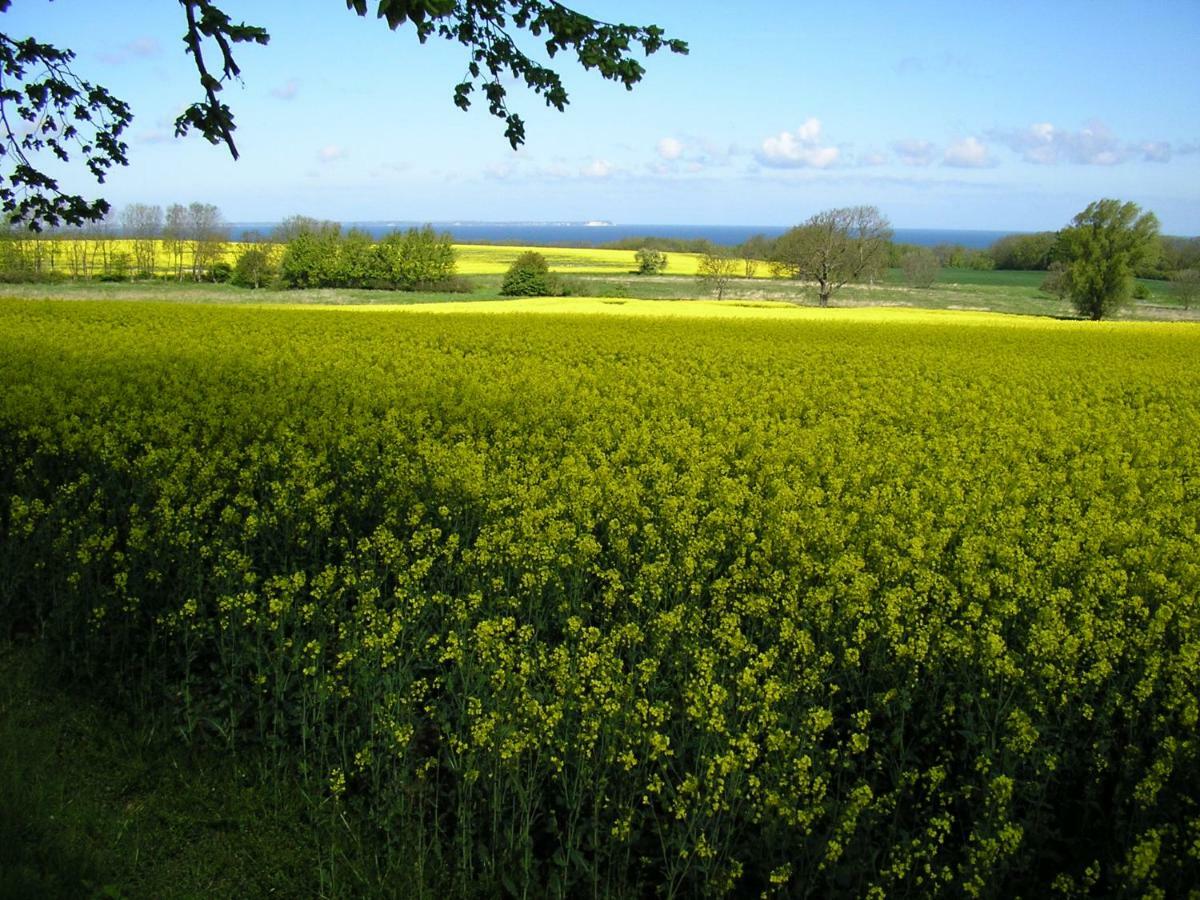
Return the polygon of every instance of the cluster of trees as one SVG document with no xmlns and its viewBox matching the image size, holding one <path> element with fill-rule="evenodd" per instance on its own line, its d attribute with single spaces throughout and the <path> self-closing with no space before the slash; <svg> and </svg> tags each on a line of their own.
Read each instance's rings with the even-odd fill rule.
<svg viewBox="0 0 1200 900">
<path fill-rule="evenodd" d="M 54 229 L 36 233 L 12 229 L 0 232 L 0 281 L 31 281 L 61 278 L 119 281 L 154 278 L 182 281 L 230 282 L 253 289 L 273 285 L 293 288 L 334 287 L 453 291 L 466 289 L 455 277 L 455 255 L 450 235 L 436 233 L 429 227 L 391 234 L 376 243 L 369 234 L 354 229 L 344 232 L 339 224 L 298 216 L 287 219 L 268 234 L 249 232 L 232 245 L 220 210 L 212 204 L 169 205 L 131 204 L 116 215 L 86 226 Z"/>
<path fill-rule="evenodd" d="M 40 280 L 54 277 L 114 279 L 165 277 L 180 281 L 226 280 L 230 272 L 224 258 L 227 252 L 229 235 L 220 210 L 212 204 L 194 202 L 188 205 L 176 204 L 167 205 L 131 204 L 120 212 L 84 226 L 56 228 L 39 232 L 11 229 L 0 232 L 0 280 L 15 281 Z"/>
<path fill-rule="evenodd" d="M 818 303 L 828 307 L 832 294 L 849 282 L 880 280 L 888 267 L 892 232 L 887 219 L 874 206 L 857 206 L 822 211 L 773 240 L 757 234 L 738 246 L 727 248 L 709 246 L 698 263 L 697 276 L 718 299 L 722 299 L 732 280 L 738 277 L 754 277 L 760 265 L 767 264 L 774 276 L 814 283 L 817 287 Z"/>
<path fill-rule="evenodd" d="M 463 289 L 455 277 L 456 258 L 450 234 L 435 232 L 430 226 L 389 234 L 377 243 L 365 232 L 354 228 L 344 233 L 340 224 L 297 216 L 283 222 L 274 237 L 284 245 L 278 273 L 281 283 L 288 288 L 338 287 L 349 288 L 450 291 Z"/>
<path fill-rule="evenodd" d="M 1089 205 L 1061 231 L 1009 236 L 994 244 L 988 261 L 999 268 L 1047 269 L 1044 291 L 1070 301 L 1080 315 L 1097 320 L 1111 315 L 1145 288 L 1134 277 L 1149 267 L 1168 265 L 1181 267 L 1169 272 L 1172 290 L 1185 309 L 1200 300 L 1200 239 L 1163 239 L 1158 232 L 1158 219 L 1133 203 L 1104 198 Z M 816 284 L 819 305 L 827 307 L 834 292 L 850 282 L 875 281 L 889 268 L 899 268 L 908 283 L 922 288 L 933 284 L 942 265 L 959 261 L 956 248 L 899 247 L 891 242 L 892 233 L 886 218 L 873 206 L 860 206 L 825 210 L 771 242 L 759 236 L 736 248 L 710 248 L 703 256 L 697 275 L 718 298 L 723 297 L 731 279 L 737 276 L 737 261 L 744 260 L 746 276 L 753 275 L 751 257 L 768 261 L 774 275 Z"/>
</svg>

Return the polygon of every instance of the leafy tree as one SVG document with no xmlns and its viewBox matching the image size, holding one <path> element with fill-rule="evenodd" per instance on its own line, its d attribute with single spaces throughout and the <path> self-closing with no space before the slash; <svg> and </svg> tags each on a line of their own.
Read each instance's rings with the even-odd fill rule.
<svg viewBox="0 0 1200 900">
<path fill-rule="evenodd" d="M 1064 274 L 1070 299 L 1079 314 L 1096 321 L 1112 314 L 1129 300 L 1133 287 L 1133 273 L 1138 266 L 1147 261 L 1157 249 L 1158 220 L 1153 213 L 1143 213 L 1135 203 L 1109 199 L 1103 199 L 1092 203 L 1074 218 L 1071 225 L 1060 232 L 1054 256 L 1065 264 Z"/>
<path fill-rule="evenodd" d="M 1170 277 L 1170 292 L 1181 304 L 1185 310 L 1189 310 L 1193 304 L 1200 300 L 1200 270 L 1194 269 L 1184 269 L 1172 273 Z"/>
<path fill-rule="evenodd" d="M 721 300 L 731 281 L 736 275 L 743 261 L 724 253 L 714 251 L 706 254 L 701 259 L 697 268 L 698 277 L 705 286 Z"/>
<path fill-rule="evenodd" d="M 256 289 L 266 285 L 273 279 L 276 270 L 269 253 L 262 248 L 252 246 L 241 253 L 235 264 L 231 280 L 236 285 Z"/>
<path fill-rule="evenodd" d="M 491 114 L 505 121 L 504 134 L 514 149 L 525 141 L 525 122 L 507 107 L 508 84 L 518 81 L 561 112 L 570 100 L 559 73 L 528 56 L 513 35 L 526 31 L 551 58 L 562 52 L 573 52 L 579 65 L 631 90 L 646 72 L 634 54 L 639 49 L 648 55 L 663 49 L 686 55 L 687 43 L 669 37 L 656 25 L 609 24 L 551 0 L 375 0 L 374 9 L 392 31 L 410 24 L 422 44 L 434 36 L 463 45 L 467 52 L 466 77 L 453 88 L 453 104 L 466 111 L 479 87 Z M 80 78 L 71 68 L 75 53 L 29 38 L 19 39 L 0 33 L 0 148 L 13 164 L 0 179 L 0 206 L 10 219 L 35 230 L 64 223 L 76 225 L 104 218 L 110 207 L 104 199 L 89 200 L 61 189 L 57 180 L 40 170 L 37 156 L 44 151 L 67 163 L 77 156 L 100 184 L 111 167 L 127 165 L 127 145 L 120 139 L 133 118 L 129 106 L 102 87 Z M 185 19 L 184 45 L 196 68 L 203 97 L 183 110 L 174 123 L 179 137 L 195 130 L 212 144 L 224 144 L 236 160 L 234 112 L 220 99 L 223 88 L 242 74 L 234 52 L 238 44 L 268 44 L 270 35 L 263 27 L 234 22 L 213 0 L 179 0 Z M 360 16 L 368 15 L 368 0 L 346 0 L 346 8 Z M 12 0 L 0 0 L 0 14 L 8 10 Z"/>
<path fill-rule="evenodd" d="M 280 263 L 280 276 L 285 285 L 292 288 L 312 288 L 334 284 L 338 271 L 338 254 L 341 241 L 341 225 L 330 222 L 322 222 L 304 217 L 293 217 L 284 221 L 277 233 L 281 239 L 286 237 L 287 241 Z"/>
<path fill-rule="evenodd" d="M 1160 238 L 1162 266 L 1166 271 L 1171 272 L 1189 269 L 1200 269 L 1200 237 L 1185 238 L 1181 237 L 1164 236 Z"/>
<path fill-rule="evenodd" d="M 826 308 L 833 293 L 849 282 L 876 277 L 885 265 L 891 236 L 890 226 L 886 218 L 873 205 L 826 210 L 813 216 L 803 224 L 793 228 L 776 240 L 772 263 L 775 272 L 782 276 L 812 281 L 818 285 L 819 305 Z"/>
<path fill-rule="evenodd" d="M 643 247 L 635 252 L 635 257 L 638 274 L 647 275 L 656 275 L 664 271 L 667 265 L 667 257 L 665 253 L 649 247 Z"/>
<path fill-rule="evenodd" d="M 374 242 L 368 233 L 360 229 L 351 229 L 342 236 L 337 249 L 336 273 L 333 277 L 333 283 L 325 286 L 348 287 L 374 287 L 381 279 L 379 259 Z"/>
<path fill-rule="evenodd" d="M 934 252 L 926 247 L 912 247 L 904 255 L 901 260 L 901 268 L 906 282 L 913 287 L 922 288 L 927 288 L 933 285 L 938 276 L 941 266 Z"/>
<path fill-rule="evenodd" d="M 550 271 L 546 258 L 538 252 L 528 251 L 518 256 L 506 273 L 502 282 L 500 293 L 505 296 L 557 296 L 561 291 L 558 280 Z"/>
<path fill-rule="evenodd" d="M 379 278 L 389 286 L 405 290 L 442 287 L 455 276 L 456 256 L 449 233 L 437 233 L 430 225 L 419 229 L 413 228 L 404 233 L 393 233 L 384 238 L 377 247 Z"/>
<path fill-rule="evenodd" d="M 990 251 L 996 269 L 1007 270 L 1046 270 L 1050 264 L 1057 237 L 1055 232 L 1039 232 L 1028 234 L 1013 234 L 1004 236 L 992 244 Z"/>
</svg>

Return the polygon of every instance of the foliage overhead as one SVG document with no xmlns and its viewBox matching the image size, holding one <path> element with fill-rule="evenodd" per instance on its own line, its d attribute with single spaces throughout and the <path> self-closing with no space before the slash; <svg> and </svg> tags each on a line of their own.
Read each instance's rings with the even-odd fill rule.
<svg viewBox="0 0 1200 900">
<path fill-rule="evenodd" d="M 464 111 L 470 107 L 474 90 L 480 88 L 491 114 L 505 120 L 504 135 L 514 149 L 525 141 L 524 120 L 508 108 L 506 80 L 520 82 L 560 112 L 569 104 L 568 93 L 558 72 L 538 61 L 518 43 L 513 31 L 525 32 L 541 42 L 541 49 L 552 59 L 562 52 L 573 52 L 579 65 L 631 90 L 646 73 L 635 52 L 649 55 L 664 49 L 683 55 L 689 51 L 686 42 L 668 37 L 661 27 L 604 22 L 551 0 L 377 0 L 375 13 L 392 31 L 411 23 L 421 44 L 433 36 L 461 44 L 469 51 L 465 77 L 454 88 L 453 103 Z M 0 115 L 0 153 L 15 160 L 11 171 L 0 180 L 0 204 L 10 220 L 36 230 L 64 223 L 74 225 L 102 219 L 110 204 L 66 192 L 31 159 L 35 152 L 47 149 L 65 164 L 77 152 L 99 183 L 112 165 L 127 165 L 126 147 L 119 138 L 133 118 L 128 106 L 102 87 L 81 79 L 69 67 L 75 53 L 27 38 L 20 41 L 0 32 L 0 114 L 13 107 L 26 125 L 21 126 Z M 214 0 L 180 0 L 186 23 L 183 44 L 195 63 L 203 96 L 185 109 L 174 122 L 177 137 L 196 131 L 212 144 L 224 144 L 237 159 L 234 113 L 219 95 L 226 84 L 242 75 L 234 53 L 238 44 L 268 45 L 270 36 L 264 27 L 234 21 Z M 346 0 L 347 9 L 363 17 L 370 12 L 368 0 Z M 0 0 L 0 14 L 8 9 L 12 0 Z"/>
<path fill-rule="evenodd" d="M 61 190 L 57 179 L 35 163 L 37 155 L 45 151 L 64 164 L 81 157 L 90 174 L 102 184 L 110 167 L 127 164 L 127 146 L 120 137 L 133 118 L 128 106 L 103 87 L 83 79 L 72 70 L 73 52 L 30 38 L 16 39 L 0 32 L 0 156 L 4 157 L 9 171 L 0 177 L 0 208 L 12 222 L 26 222 L 32 230 L 63 224 L 76 225 L 103 218 L 111 208 L 104 199 L 90 200 Z M 0 14 L 8 10 L 11 0 L 0 0 Z"/>
</svg>

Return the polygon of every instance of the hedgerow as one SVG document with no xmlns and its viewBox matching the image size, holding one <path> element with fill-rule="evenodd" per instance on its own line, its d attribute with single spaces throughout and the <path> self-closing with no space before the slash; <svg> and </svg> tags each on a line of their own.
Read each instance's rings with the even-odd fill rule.
<svg viewBox="0 0 1200 900">
<path fill-rule="evenodd" d="M 1189 328 L 1073 325 L 999 327 L 401 314 L 0 302 L 0 623 L 43 634 L 69 670 L 105 684 L 192 738 L 268 749 L 408 866 L 414 885 L 461 895 L 1111 896 L 1194 897 L 1200 880 L 1200 443 L 1199 335 Z"/>
</svg>

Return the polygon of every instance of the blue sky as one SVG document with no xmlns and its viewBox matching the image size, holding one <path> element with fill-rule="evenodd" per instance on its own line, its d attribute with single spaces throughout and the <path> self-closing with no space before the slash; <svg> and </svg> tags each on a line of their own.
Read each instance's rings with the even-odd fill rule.
<svg viewBox="0 0 1200 900">
<path fill-rule="evenodd" d="M 1145 2 L 863 3 L 576 0 L 575 7 L 605 19 L 657 24 L 692 45 L 689 57 L 659 54 L 647 60 L 647 77 L 632 93 L 557 58 L 572 99 L 565 115 L 548 109 L 534 96 L 514 86 L 509 104 L 527 120 L 527 145 L 514 154 L 502 136 L 503 125 L 480 106 L 462 114 L 450 100 L 466 64 L 464 48 L 439 41 L 420 46 L 412 32 L 347 13 L 343 0 L 224 0 L 226 12 L 271 31 L 271 46 L 240 49 L 244 81 L 224 91 L 238 121 L 239 162 L 197 137 L 172 138 L 172 119 L 200 94 L 191 62 L 182 51 L 183 14 L 174 0 L 16 0 L 0 22 L 10 36 L 29 35 L 76 50 L 78 74 L 106 85 L 133 106 L 129 168 L 112 175 L 103 191 L 113 203 L 216 202 L 230 221 L 273 220 L 296 212 L 342 220 L 610 220 L 622 223 L 790 225 L 830 206 L 877 204 L 897 228 L 1057 229 L 1093 199 L 1113 195 L 1157 212 L 1167 233 L 1200 235 L 1200 1 Z M 93 190 L 78 171 L 66 188 Z"/>
</svg>

